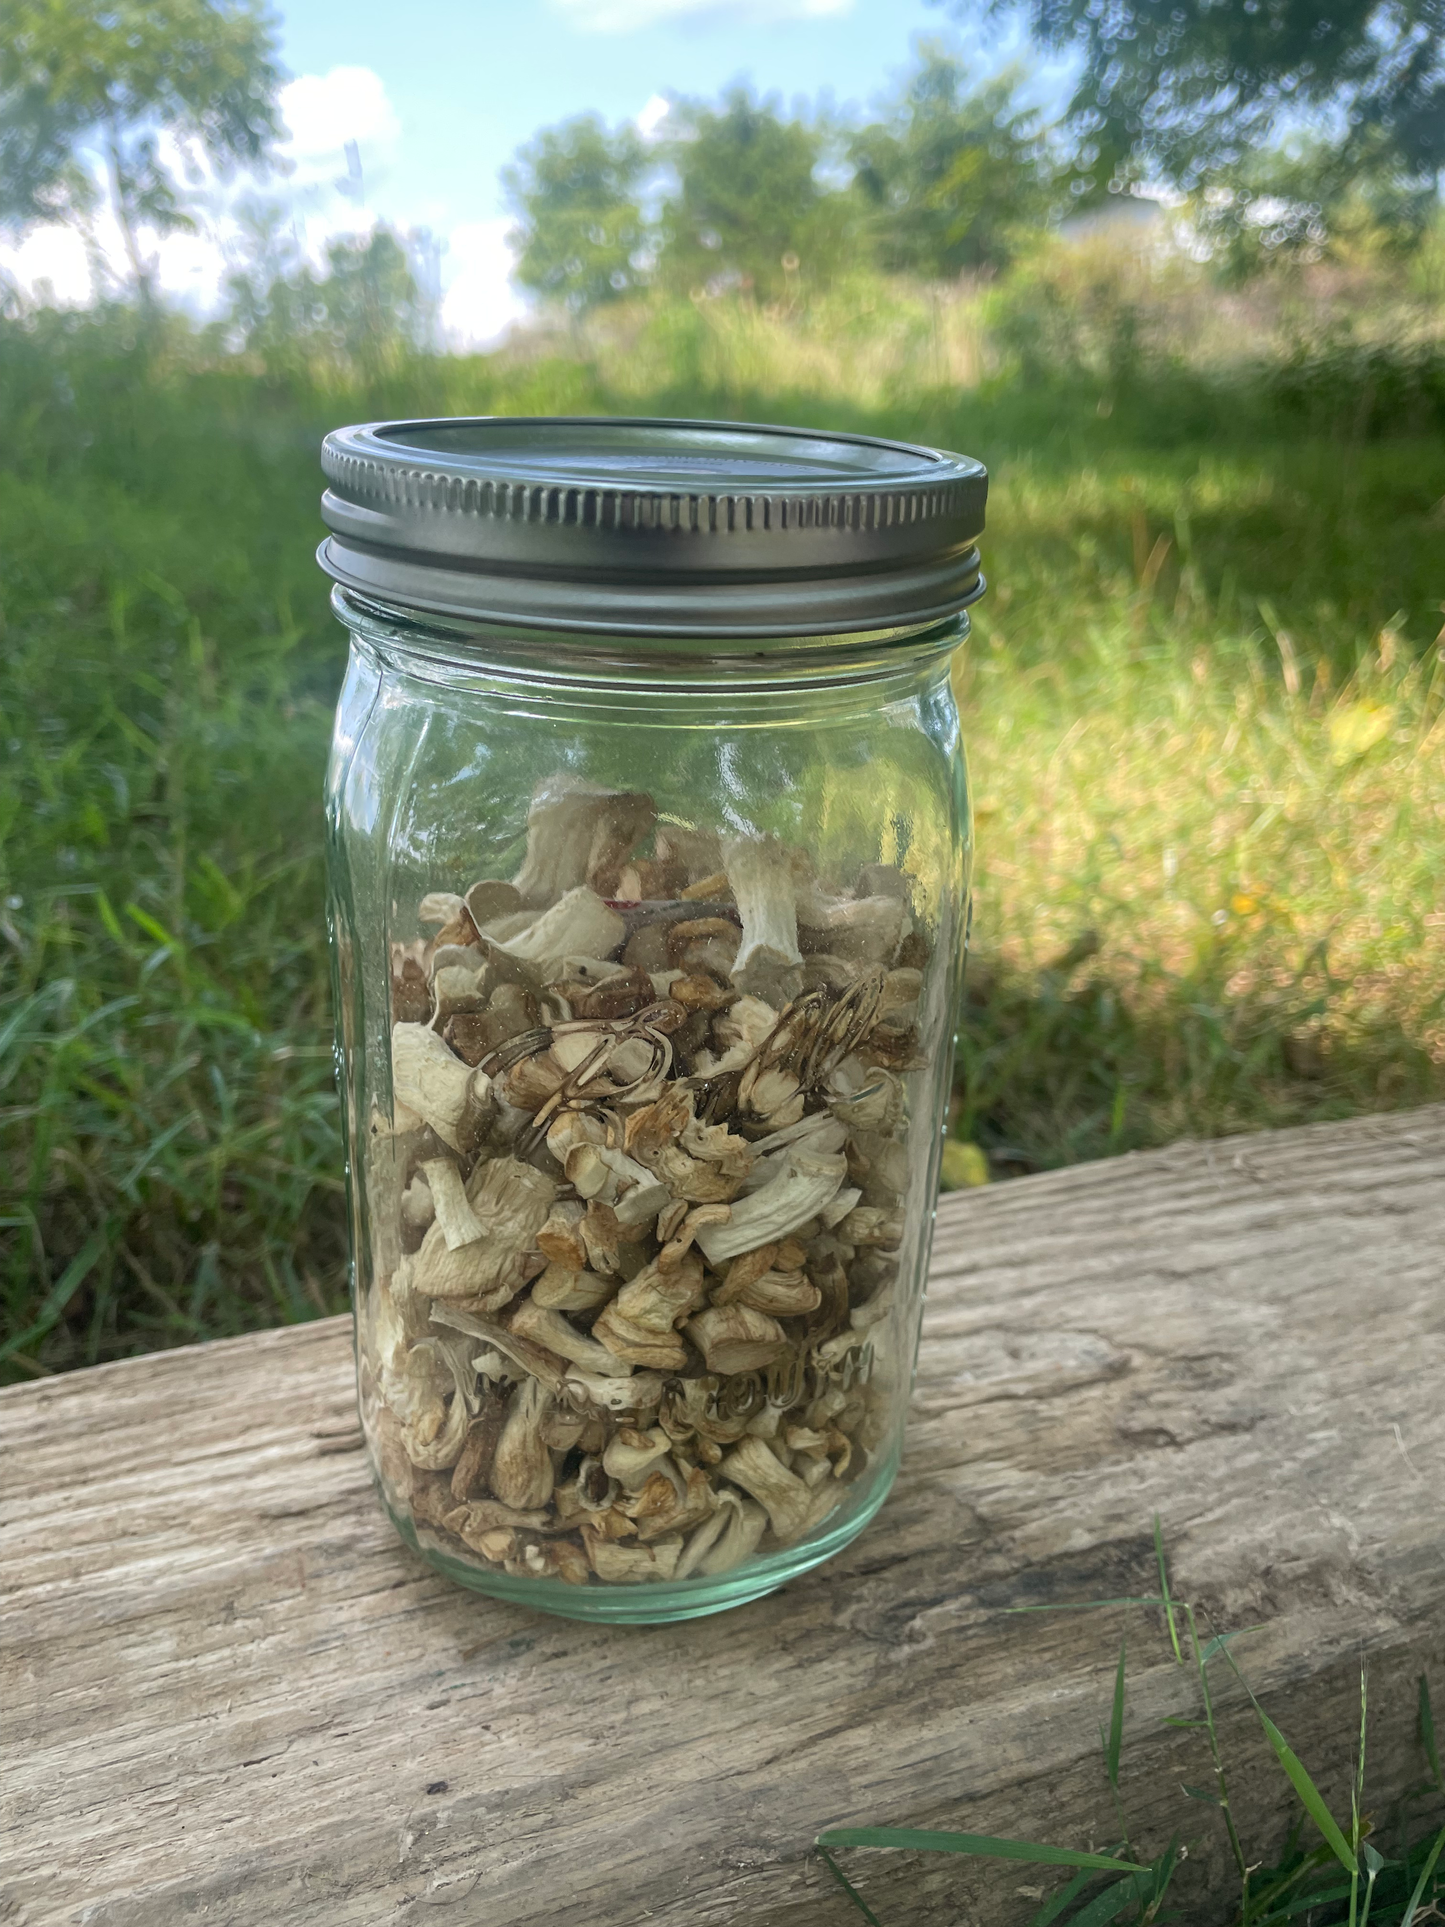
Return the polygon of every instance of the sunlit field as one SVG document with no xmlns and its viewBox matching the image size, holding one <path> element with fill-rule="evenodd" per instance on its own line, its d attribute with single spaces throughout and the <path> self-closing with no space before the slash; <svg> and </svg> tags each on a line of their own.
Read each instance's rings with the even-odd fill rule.
<svg viewBox="0 0 1445 1927">
<path fill-rule="evenodd" d="M 985 562 L 991 585 L 958 666 L 978 825 L 977 901 L 953 1130 L 997 1178 L 1171 1140 L 1401 1107 L 1445 1095 L 1445 660 L 1445 367 L 1427 332 L 1308 345 L 1281 301 L 1256 331 L 1254 359 L 1229 361 L 1227 316 L 1198 331 L 1207 349 L 1186 362 L 1171 343 L 1188 290 L 1129 286 L 1076 262 L 1012 307 L 997 288 L 949 298 L 859 285 L 842 305 L 763 313 L 730 303 L 640 303 L 598 328 L 468 360 L 404 355 L 373 369 L 264 366 L 168 323 L 147 333 L 126 313 L 0 328 L 0 605 L 3 609 L 0 970 L 5 1372 L 15 1376 L 341 1308 L 344 1238 L 322 910 L 320 776 L 344 647 L 315 565 L 318 440 L 329 425 L 393 413 L 624 411 L 828 422 L 963 448 L 993 472 Z M 1077 351 L 1063 360 L 1035 320 L 1068 308 Z"/>
</svg>

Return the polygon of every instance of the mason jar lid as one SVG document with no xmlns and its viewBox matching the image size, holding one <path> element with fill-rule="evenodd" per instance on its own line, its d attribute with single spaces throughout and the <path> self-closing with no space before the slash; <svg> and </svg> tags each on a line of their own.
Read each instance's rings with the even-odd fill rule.
<svg viewBox="0 0 1445 1927">
<path fill-rule="evenodd" d="M 367 424 L 336 430 L 324 440 L 322 517 L 332 533 L 318 551 L 322 567 L 346 588 L 390 606 L 499 624 L 643 638 L 752 639 L 918 628 L 950 616 L 977 598 L 983 587 L 976 541 L 984 526 L 987 471 L 963 455 L 866 436 L 762 425 L 664 419 L 483 417 Z"/>
</svg>

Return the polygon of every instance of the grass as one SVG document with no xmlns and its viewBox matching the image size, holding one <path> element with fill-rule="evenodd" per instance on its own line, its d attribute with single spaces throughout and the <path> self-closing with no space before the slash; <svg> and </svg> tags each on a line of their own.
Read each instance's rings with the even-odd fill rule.
<svg viewBox="0 0 1445 1927">
<path fill-rule="evenodd" d="M 408 356 L 369 388 L 339 372 L 274 377 L 174 328 L 141 337 L 126 314 L 0 326 L 0 827 L 0 1373 L 19 1376 L 332 1310 L 343 1305 L 343 1232 L 321 905 L 319 780 L 343 651 L 314 562 L 317 441 L 327 425 L 391 413 L 649 410 L 830 422 L 960 446 L 990 461 L 989 592 L 959 670 L 980 832 L 975 951 L 960 1049 L 955 1129 L 1001 1176 L 1173 1139 L 1396 1108 L 1445 1094 L 1445 922 L 1436 900 L 1445 857 L 1445 680 L 1440 633 L 1445 587 L 1445 446 L 1427 382 L 1352 388 L 1345 356 L 1329 412 L 1303 414 L 1266 367 L 1220 371 L 1147 356 L 1126 374 L 1082 359 L 1047 378 L 988 354 L 983 307 L 958 321 L 975 359 L 918 355 L 927 316 L 883 293 L 843 346 L 820 347 L 817 320 L 650 310 L 579 346 L 432 362 Z M 866 351 L 868 380 L 834 388 Z"/>
<path fill-rule="evenodd" d="M 1155 1608 L 1161 1613 L 1174 1662 L 1192 1673 L 1196 1716 L 1167 1718 L 1163 1724 L 1198 1734 L 1207 1786 L 1179 1784 L 1191 1807 L 1181 1812 L 1181 1825 L 1160 1853 L 1142 1862 L 1119 1791 L 1127 1687 L 1127 1641 L 1121 1642 L 1108 1727 L 1100 1729 L 1103 1763 L 1120 1842 L 1110 1854 L 949 1831 L 877 1827 L 829 1828 L 815 1842 L 825 1865 L 860 1916 L 874 1927 L 884 1924 L 835 1858 L 839 1849 L 936 1852 L 1068 1868 L 1073 1876 L 1045 1900 L 1027 1927 L 1150 1927 L 1178 1916 L 1165 1900 L 1191 1900 L 1197 1914 L 1201 1898 L 1187 1892 L 1198 1808 L 1214 1811 L 1240 1883 L 1234 1927 L 1369 1927 L 1413 1927 L 1415 1920 L 1438 1919 L 1445 1890 L 1445 1829 L 1436 1817 L 1422 1830 L 1410 1811 L 1422 1800 L 1437 1808 L 1445 1803 L 1445 1790 L 1427 1678 L 1419 1676 L 1417 1729 L 1424 1779 L 1398 1800 L 1392 1828 L 1378 1828 L 1365 1805 L 1369 1679 L 1361 1666 L 1359 1735 L 1354 1750 L 1349 1819 L 1338 1820 L 1308 1771 L 1257 1698 L 1230 1650 L 1240 1632 L 1201 1632 L 1202 1608 L 1172 1595 L 1158 1516 L 1154 1530 L 1160 1591 L 1095 1605 Z M 1272 1862 L 1263 1852 L 1251 1859 L 1232 1803 L 1216 1714 L 1218 1691 L 1213 1681 L 1223 1669 L 1234 1675 L 1258 1717 L 1263 1737 L 1299 1803 L 1299 1815 Z M 1387 1833 L 1393 1833 L 1395 1852 L 1386 1855 Z"/>
</svg>

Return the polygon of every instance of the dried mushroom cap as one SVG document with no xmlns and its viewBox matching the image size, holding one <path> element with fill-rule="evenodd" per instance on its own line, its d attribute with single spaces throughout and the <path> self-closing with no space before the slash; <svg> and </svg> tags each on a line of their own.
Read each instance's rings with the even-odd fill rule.
<svg viewBox="0 0 1445 1927">
<path fill-rule="evenodd" d="M 681 1535 L 671 1535 L 647 1545 L 636 1543 L 620 1543 L 602 1537 L 594 1525 L 583 1525 L 582 1534 L 592 1568 L 599 1578 L 610 1583 L 636 1584 L 668 1580 L 672 1577 L 682 1550 L 683 1542 Z"/>
<path fill-rule="evenodd" d="M 585 1254 L 585 1263 L 600 1274 L 615 1276 L 620 1269 L 622 1246 L 624 1241 L 623 1230 L 612 1207 L 601 1200 L 593 1199 L 587 1202 L 579 1227 Z"/>
<path fill-rule="evenodd" d="M 454 1151 L 462 1152 L 486 1124 L 491 1104 L 491 1080 L 460 1061 L 426 1023 L 396 1023 L 392 1032 L 393 1088 L 397 1102 L 416 1114 Z"/>
<path fill-rule="evenodd" d="M 395 1365 L 385 1368 L 382 1375 L 383 1397 L 401 1423 L 401 1442 L 412 1464 L 431 1470 L 445 1470 L 454 1464 L 462 1451 L 469 1417 L 451 1357 L 436 1340 L 421 1339 L 402 1355 Z"/>
<path fill-rule="evenodd" d="M 840 1236 L 856 1246 L 896 1247 L 901 1241 L 903 1233 L 902 1219 L 899 1214 L 874 1207 L 858 1206 L 847 1215 L 838 1226 Z"/>
<path fill-rule="evenodd" d="M 554 1484 L 552 1456 L 542 1436 L 542 1424 L 550 1405 L 550 1394 L 537 1378 L 524 1379 L 512 1396 L 493 1458 L 490 1475 L 493 1492 L 503 1504 L 520 1509 L 544 1507 L 551 1500 Z"/>
<path fill-rule="evenodd" d="M 488 1473 L 505 1416 L 505 1406 L 499 1397 L 489 1397 L 480 1414 L 469 1421 L 461 1452 L 452 1469 L 450 1487 L 452 1497 L 459 1502 L 473 1498 Z M 515 1524 L 513 1520 L 495 1521 L 491 1524 Z"/>
<path fill-rule="evenodd" d="M 442 1224 L 433 1221 L 409 1266 L 408 1281 L 416 1293 L 438 1300 L 490 1300 L 494 1294 L 500 1294 L 499 1302 L 505 1302 L 524 1282 L 519 1274 L 514 1281 L 497 1268 L 496 1255 L 479 1237 L 455 1249 L 448 1244 Z"/>
<path fill-rule="evenodd" d="M 721 1474 L 750 1493 L 766 1510 L 773 1533 L 781 1544 L 789 1544 L 820 1520 L 819 1500 L 812 1490 L 783 1465 L 768 1444 L 758 1437 L 746 1436 L 723 1459 L 719 1468 Z"/>
<path fill-rule="evenodd" d="M 400 1201 L 400 1216 L 402 1224 L 412 1232 L 423 1232 L 432 1222 L 436 1215 L 434 1201 L 425 1177 L 418 1172 L 402 1193 Z"/>
<path fill-rule="evenodd" d="M 725 870 L 742 918 L 742 938 L 732 972 L 734 985 L 744 993 L 786 1003 L 801 987 L 802 957 L 797 938 L 796 889 L 791 858 L 782 845 L 764 838 L 733 838 L 724 847 Z"/>
<path fill-rule="evenodd" d="M 837 1195 L 819 1214 L 822 1225 L 828 1230 L 840 1224 L 860 1201 L 863 1193 L 857 1188 L 849 1188 L 840 1191 Z"/>
<path fill-rule="evenodd" d="M 842 1154 L 819 1156 L 790 1145 L 785 1152 L 782 1168 L 757 1190 L 735 1201 L 728 1224 L 701 1228 L 696 1239 L 710 1265 L 717 1266 L 732 1257 L 783 1237 L 815 1216 L 840 1189 L 848 1169 Z"/>
<path fill-rule="evenodd" d="M 551 903 L 568 891 L 586 883 L 609 894 L 615 889 L 618 872 L 632 849 L 651 828 L 656 815 L 651 797 L 644 793 L 613 791 L 565 771 L 547 778 L 534 794 L 528 815 L 526 859 L 514 882 L 525 903 L 540 906 Z"/>
<path fill-rule="evenodd" d="M 714 1507 L 707 1516 L 689 1535 L 674 1570 L 673 1579 L 679 1580 L 690 1576 L 699 1570 L 704 1556 L 714 1547 L 743 1503 L 730 1489 L 716 1494 Z"/>
<path fill-rule="evenodd" d="M 574 1268 L 551 1262 L 533 1284 L 531 1294 L 532 1302 L 546 1309 L 562 1312 L 597 1310 L 614 1294 L 617 1288 L 617 1280 L 600 1277 L 584 1268 Z"/>
<path fill-rule="evenodd" d="M 712 1482 L 701 1467 L 692 1467 L 685 1474 L 672 1460 L 665 1460 L 659 1469 L 650 1475 L 637 1492 L 619 1501 L 620 1510 L 635 1523 L 639 1542 L 646 1544 L 665 1536 L 689 1531 L 712 1512 L 714 1505 Z"/>
<path fill-rule="evenodd" d="M 485 932 L 489 926 L 506 917 L 514 915 L 523 908 L 521 896 L 514 884 L 498 879 L 484 879 L 472 884 L 465 894 L 464 904 L 479 932 Z"/>
<path fill-rule="evenodd" d="M 679 1264 L 691 1246 L 699 1230 L 708 1225 L 724 1224 L 730 1220 L 731 1208 L 728 1204 L 700 1205 L 687 1210 L 684 1200 L 677 1203 L 683 1207 L 684 1214 L 675 1227 L 675 1232 L 659 1251 L 656 1261 L 660 1269 L 667 1270 Z M 661 1235 L 663 1219 L 659 1217 L 657 1234 Z M 665 1215 L 670 1219 L 674 1216 L 675 1206 Z"/>
<path fill-rule="evenodd" d="M 574 1199 L 555 1202 L 546 1221 L 539 1230 L 535 1241 L 538 1249 L 554 1265 L 579 1271 L 587 1267 L 588 1255 L 581 1229 L 585 1207 Z"/>
<path fill-rule="evenodd" d="M 601 1344 L 577 1331 L 560 1311 L 545 1308 L 528 1299 L 517 1305 L 512 1312 L 510 1322 L 512 1330 L 546 1347 L 558 1356 L 571 1361 L 600 1376 L 628 1376 L 631 1370 L 630 1364 L 610 1352 Z"/>
<path fill-rule="evenodd" d="M 624 1147 L 628 1154 L 650 1165 L 661 1152 L 676 1142 L 686 1128 L 694 1122 L 694 1100 L 692 1092 L 676 1082 L 662 1096 L 634 1111 L 628 1118 L 625 1130 Z"/>
<path fill-rule="evenodd" d="M 433 891 L 423 896 L 417 912 L 417 921 L 424 925 L 441 927 L 455 922 L 467 907 L 462 897 L 451 892 Z"/>
<path fill-rule="evenodd" d="M 727 1009 L 738 1000 L 738 993 L 728 990 L 713 977 L 702 973 L 698 973 L 679 977 L 670 984 L 668 992 L 671 999 L 690 1012 L 711 1013 Z"/>
<path fill-rule="evenodd" d="M 728 1281 L 713 1294 L 713 1305 L 718 1306 L 737 1304 L 778 1317 L 806 1315 L 817 1309 L 822 1301 L 822 1292 L 800 1271 L 769 1270 L 754 1278 L 733 1286 L 730 1272 Z"/>
<path fill-rule="evenodd" d="M 466 1183 L 466 1194 L 471 1210 L 486 1236 L 522 1250 L 531 1247 L 549 1216 L 558 1190 L 553 1178 L 509 1156 L 480 1161 Z"/>
<path fill-rule="evenodd" d="M 556 1189 L 552 1179 L 507 1157 L 479 1164 L 459 1201 L 452 1193 L 452 1212 L 445 1221 L 439 1212 L 410 1267 L 411 1288 L 435 1299 L 484 1301 L 491 1310 L 507 1302 L 527 1281 L 527 1257 L 546 1218 Z M 430 1181 L 440 1183 L 443 1160 L 437 1160 Z M 454 1244 L 451 1239 L 465 1236 L 465 1242 Z"/>
<path fill-rule="evenodd" d="M 813 948 L 854 964 L 875 965 L 892 958 L 903 932 L 905 913 L 903 902 L 893 896 L 880 895 L 855 899 L 847 899 L 828 905 L 817 923 L 806 917 Z"/>
<path fill-rule="evenodd" d="M 425 964 L 425 945 L 419 940 L 411 945 L 392 944 L 390 956 L 391 991 L 391 1014 L 394 1022 L 428 1023 L 431 1013 L 431 1000 Z"/>
<path fill-rule="evenodd" d="M 728 1374 L 760 1370 L 774 1362 L 787 1346 L 786 1334 L 774 1318 L 743 1303 L 714 1305 L 689 1321 L 686 1332 L 703 1355 L 709 1371 Z"/>
<path fill-rule="evenodd" d="M 722 851 L 720 838 L 716 833 L 664 817 L 658 823 L 655 842 L 657 862 L 670 866 L 690 885 L 715 876 L 722 868 Z"/>
<path fill-rule="evenodd" d="M 640 1371 L 629 1377 L 610 1376 L 605 1377 L 574 1369 L 565 1378 L 564 1393 L 578 1405 L 598 1411 L 620 1414 L 655 1410 L 663 1396 L 664 1380 L 659 1373 Z"/>
<path fill-rule="evenodd" d="M 503 946 L 512 958 L 537 965 L 562 962 L 569 957 L 582 956 L 606 959 L 625 941 L 625 921 L 594 892 L 583 885 L 571 890 Z"/>
<path fill-rule="evenodd" d="M 718 1538 L 703 1551 L 696 1568 L 704 1576 L 715 1576 L 733 1569 L 754 1554 L 768 1526 L 768 1516 L 763 1507 L 751 1501 L 723 1491 L 719 1493 L 720 1510 L 726 1510 L 726 1522 Z M 731 1501 L 724 1509 L 723 1501 Z"/>
<path fill-rule="evenodd" d="M 545 1347 L 519 1333 L 512 1332 L 494 1320 L 458 1305 L 434 1303 L 431 1309 L 431 1324 L 449 1330 L 456 1330 L 481 1341 L 514 1365 L 519 1375 L 534 1377 L 551 1393 L 562 1391 L 568 1372 L 567 1363 Z"/>
<path fill-rule="evenodd" d="M 665 1147 L 652 1161 L 656 1175 L 673 1196 L 696 1204 L 729 1203 L 738 1196 L 756 1161 L 756 1153 L 751 1143 L 722 1126 L 693 1125 L 684 1132 L 681 1142 Z"/>
<path fill-rule="evenodd" d="M 537 1509 L 519 1510 L 494 1500 L 479 1500 L 450 1511 L 439 1522 L 475 1548 L 482 1535 L 504 1530 L 543 1530 L 548 1522 L 547 1512 Z"/>
<path fill-rule="evenodd" d="M 649 1433 L 640 1433 L 624 1426 L 610 1441 L 602 1456 L 604 1471 L 628 1493 L 640 1490 L 657 1464 L 668 1456 L 672 1444 L 662 1427 L 654 1427 Z"/>
<path fill-rule="evenodd" d="M 642 1366 L 661 1371 L 680 1371 L 687 1362 L 687 1349 L 673 1327 L 704 1304 L 703 1265 L 696 1255 L 688 1252 L 677 1266 L 664 1270 L 651 1264 L 620 1289 L 616 1298 L 604 1308 L 593 1325 L 594 1336 L 618 1356 Z"/>
<path fill-rule="evenodd" d="M 603 965 L 596 980 L 587 985 L 575 972 L 576 959 L 569 961 L 568 981 L 563 985 L 575 1017 L 614 1020 L 638 1014 L 657 1001 L 660 994 L 649 973 L 636 967 L 620 967 L 609 962 Z"/>
<path fill-rule="evenodd" d="M 485 965 L 471 965 L 451 964 L 436 971 L 432 985 L 435 1010 L 432 1025 L 441 1034 L 445 1035 L 445 1025 L 457 1014 L 476 1016 L 485 1012 L 487 1001 L 487 974 Z"/>
<path fill-rule="evenodd" d="M 483 1237 L 483 1229 L 469 1205 L 460 1170 L 452 1160 L 439 1158 L 424 1161 L 420 1169 L 434 1203 L 432 1215 L 449 1251 L 453 1252 Z"/>
</svg>

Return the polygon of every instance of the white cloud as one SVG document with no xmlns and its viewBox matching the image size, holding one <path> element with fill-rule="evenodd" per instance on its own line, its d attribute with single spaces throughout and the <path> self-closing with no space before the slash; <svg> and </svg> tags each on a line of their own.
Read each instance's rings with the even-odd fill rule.
<svg viewBox="0 0 1445 1927">
<path fill-rule="evenodd" d="M 625 33 L 675 20 L 692 19 L 730 25 L 768 23 L 789 19 L 821 18 L 851 11 L 853 0 L 551 0 L 551 5 L 579 30 L 602 33 Z"/>
<path fill-rule="evenodd" d="M 374 149 L 388 150 L 400 135 L 400 123 L 380 77 L 370 68 L 341 66 L 323 75 L 302 75 L 281 89 L 280 105 L 290 136 L 284 151 L 302 174 L 334 169 L 341 162 L 347 142 Z"/>
<path fill-rule="evenodd" d="M 657 137 L 671 110 L 671 102 L 666 96 L 654 93 L 635 117 L 635 124 L 644 139 L 650 141 Z"/>
<path fill-rule="evenodd" d="M 33 229 L 19 244 L 0 244 L 0 274 L 12 281 L 28 299 L 62 307 L 84 306 L 93 297 L 90 267 L 83 239 L 76 229 L 54 223 Z"/>
<path fill-rule="evenodd" d="M 511 324 L 523 318 L 529 310 L 510 280 L 514 260 L 507 236 L 512 224 L 506 217 L 483 222 L 463 224 L 450 231 L 444 263 L 444 278 L 447 283 L 441 307 L 441 322 L 448 346 L 465 350 L 492 346 Z"/>
</svg>

